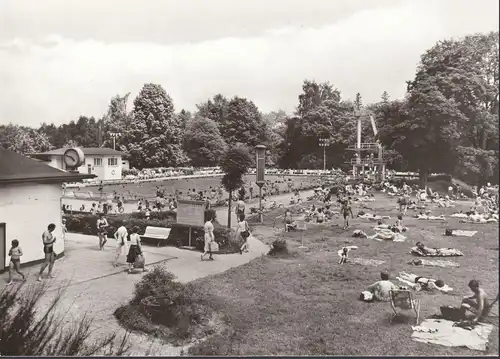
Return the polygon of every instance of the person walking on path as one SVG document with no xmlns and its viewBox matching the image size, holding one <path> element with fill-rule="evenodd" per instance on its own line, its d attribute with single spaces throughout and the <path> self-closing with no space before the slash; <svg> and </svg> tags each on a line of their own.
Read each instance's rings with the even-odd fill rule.
<svg viewBox="0 0 500 359">
<path fill-rule="evenodd" d="M 143 269 L 144 273 L 146 271 L 144 258 L 141 243 L 140 237 L 138 233 L 139 229 L 136 227 L 134 227 L 131 232 L 130 237 L 130 245 L 127 257 L 127 262 L 129 266 L 128 273 L 130 274 L 133 272 L 134 266 L 138 257 L 138 256 L 142 256 L 143 260 Z"/>
<path fill-rule="evenodd" d="M 23 281 L 27 281 L 25 276 L 20 270 L 20 258 L 23 254 L 21 247 L 19 246 L 19 242 L 17 239 L 13 239 L 11 243 L 11 248 L 8 253 L 10 257 L 9 270 L 8 285 L 13 283 L 12 282 L 12 277 L 14 270 L 21 276 Z"/>
<path fill-rule="evenodd" d="M 245 213 L 245 203 L 242 197 L 241 196 L 237 202 L 236 207 L 236 213 L 238 219 L 240 215 Z"/>
<path fill-rule="evenodd" d="M 104 215 L 105 214 L 100 213 L 98 221 L 97 219 L 97 229 L 99 241 L 99 249 L 102 250 L 104 249 L 104 246 L 107 241 L 107 228 L 109 225 Z"/>
<path fill-rule="evenodd" d="M 128 234 L 127 229 L 124 225 L 121 225 L 114 234 L 114 237 L 116 241 L 116 249 L 115 258 L 113 264 L 113 266 L 117 267 L 119 265 L 118 262 L 120 255 L 126 255 L 127 253 L 126 248 L 127 250 L 126 242 Z"/>
<path fill-rule="evenodd" d="M 213 241 L 214 242 L 215 240 L 214 235 L 213 216 L 211 213 L 208 216 L 207 220 L 204 225 L 204 252 L 201 256 L 201 260 L 203 261 L 206 254 L 209 254 L 209 260 L 213 260 L 214 259 L 212 255 L 211 246 Z"/>
<path fill-rule="evenodd" d="M 56 225 L 52 223 L 48 225 L 48 226 L 46 231 L 42 234 L 43 248 L 45 256 L 45 260 L 40 269 L 38 279 L 36 280 L 41 281 L 42 279 L 42 275 L 44 271 L 48 265 L 48 278 L 54 278 L 52 272 L 56 257 L 56 254 L 54 253 L 53 246 L 56 241 L 56 237 L 53 235 Z"/>
<path fill-rule="evenodd" d="M 249 250 L 249 246 L 248 239 L 250 235 L 250 228 L 247 221 L 246 222 L 245 215 L 240 213 L 239 217 L 239 221 L 237 225 L 236 235 L 235 233 L 236 238 L 240 235 L 244 242 L 240 249 L 240 254 L 244 253 L 243 252 L 243 251 L 248 252 Z"/>
</svg>

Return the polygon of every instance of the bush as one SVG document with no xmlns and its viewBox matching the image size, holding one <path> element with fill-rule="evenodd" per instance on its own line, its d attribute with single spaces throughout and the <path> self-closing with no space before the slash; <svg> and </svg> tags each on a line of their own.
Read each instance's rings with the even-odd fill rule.
<svg viewBox="0 0 500 359">
<path fill-rule="evenodd" d="M 136 225 L 139 229 L 139 233 L 144 233 L 147 226 L 151 226 L 168 228 L 175 222 L 175 218 L 164 219 L 162 220 L 157 219 L 145 220 L 147 219 L 134 218 L 134 215 L 128 214 L 122 214 L 124 215 L 108 216 L 107 219 L 109 224 L 108 231 L 108 237 L 112 238 L 116 230 L 123 225 L 130 229 Z M 69 232 L 78 233 L 88 235 L 97 235 L 97 231 L 96 222 L 99 216 L 88 214 L 83 215 L 64 215 L 66 222 L 66 227 Z"/>
<path fill-rule="evenodd" d="M 275 239 L 271 245 L 271 248 L 268 254 L 268 255 L 273 256 L 279 254 L 288 254 L 287 241 L 283 238 L 277 238 L 279 239 Z"/>
<path fill-rule="evenodd" d="M 29 287 L 25 293 L 20 294 L 20 288 L 10 291 L 4 289 L 0 296 L 0 356 L 85 356 L 100 355 L 107 356 L 120 356 L 128 351 L 128 332 L 123 336 L 118 347 L 115 347 L 116 334 L 108 336 L 92 343 L 89 342 L 92 320 L 85 316 L 78 324 L 71 326 L 61 326 L 62 318 L 58 318 L 55 313 L 63 291 L 59 293 L 46 309 L 41 309 L 36 306 L 47 289 L 47 285 Z"/>
<path fill-rule="evenodd" d="M 149 272 L 136 284 L 134 296 L 128 305 L 118 308 L 114 313 L 116 318 L 127 328 L 157 335 L 165 335 L 171 334 L 173 338 L 182 339 L 192 336 L 196 326 L 208 319 L 208 309 L 201 304 L 202 298 L 199 293 L 195 293 L 190 285 L 186 286 L 176 281 L 174 275 L 161 266 L 157 266 Z"/>
</svg>

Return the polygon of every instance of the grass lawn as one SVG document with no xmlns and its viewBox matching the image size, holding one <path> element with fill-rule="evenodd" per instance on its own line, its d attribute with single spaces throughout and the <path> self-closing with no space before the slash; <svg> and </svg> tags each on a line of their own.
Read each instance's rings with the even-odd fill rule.
<svg viewBox="0 0 500 359">
<path fill-rule="evenodd" d="M 213 177 L 206 177 L 196 178 L 159 180 L 152 182 L 146 182 L 130 183 L 118 185 L 104 185 L 104 192 L 111 193 L 114 191 L 121 195 L 136 195 L 143 198 L 154 198 L 156 195 L 156 187 L 159 186 L 167 191 L 165 192 L 174 194 L 176 189 L 185 193 L 189 190 L 194 188 L 198 191 L 207 189 L 220 187 L 222 175 Z M 283 177 L 275 175 L 267 175 L 265 180 L 276 181 L 287 181 L 291 178 L 296 186 L 306 186 L 316 182 L 317 178 L 310 176 L 287 176 Z M 255 184 L 256 179 L 255 175 L 247 175 L 243 177 L 247 186 L 251 183 Z M 98 193 L 98 186 L 88 186 L 80 190 L 86 192 L 90 191 Z M 254 196 L 258 195 L 258 190 L 254 187 Z M 286 184 L 281 184 L 282 190 L 286 188 Z"/>
<path fill-rule="evenodd" d="M 406 218 L 405 223 L 409 228 L 407 241 L 403 243 L 385 243 L 350 237 L 353 229 L 361 229 L 371 235 L 373 223 L 355 218 L 351 230 L 346 231 L 330 226 L 310 225 L 304 235 L 304 243 L 309 249 L 306 253 L 297 248 L 300 244 L 301 233 L 284 233 L 291 253 L 277 257 L 262 257 L 219 275 L 201 279 L 190 284 L 206 297 L 205 301 L 211 309 L 224 314 L 229 329 L 191 348 L 189 353 L 193 355 L 420 355 L 424 356 L 449 355 L 498 355 L 498 327 L 493 329 L 487 354 L 464 348 L 454 348 L 414 342 L 410 339 L 415 318 L 413 312 L 408 312 L 408 317 L 399 323 L 389 324 L 392 313 L 389 303 L 365 303 L 358 300 L 359 293 L 372 283 L 379 279 L 380 270 L 388 269 L 395 284 L 399 283 L 394 278 L 399 271 L 442 279 L 455 290 L 449 294 L 418 292 L 414 295 L 422 301 L 421 319 L 437 314 L 441 305 L 459 305 L 462 297 L 469 294 L 468 281 L 473 278 L 479 279 L 488 296 L 494 298 L 498 291 L 498 229 L 496 224 L 480 225 L 459 224 L 458 219 L 448 218 L 448 224 Z M 455 247 L 464 253 L 465 257 L 443 258 L 459 263 L 461 268 L 414 267 L 406 263 L 413 258 L 408 251 L 419 240 L 431 247 Z M 386 260 L 384 264 L 377 266 L 363 266 L 355 264 L 338 265 L 337 251 L 346 239 L 360 248 L 351 252 L 349 256 Z M 374 203 L 368 203 L 370 213 L 395 217 L 397 213 L 395 199 L 381 197 Z M 444 237 L 445 228 L 469 229 L 480 231 L 472 238 Z M 276 235 L 270 227 L 255 227 L 256 234 L 269 244 Z M 454 209 L 435 209 L 433 214 L 452 214 Z M 498 314 L 498 305 L 492 311 Z M 353 207 L 355 214 L 360 208 Z"/>
</svg>

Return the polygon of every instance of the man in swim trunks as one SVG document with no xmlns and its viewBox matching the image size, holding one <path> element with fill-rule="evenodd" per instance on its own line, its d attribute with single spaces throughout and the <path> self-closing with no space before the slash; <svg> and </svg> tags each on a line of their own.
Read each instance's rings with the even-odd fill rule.
<svg viewBox="0 0 500 359">
<path fill-rule="evenodd" d="M 53 223 L 49 224 L 47 229 L 42 235 L 43 244 L 43 248 L 45 256 L 45 260 L 40 269 L 39 275 L 37 280 L 40 281 L 42 280 L 42 275 L 46 267 L 49 266 L 48 273 L 49 278 L 53 278 L 52 272 L 56 257 L 56 254 L 54 253 L 53 246 L 57 238 L 53 234 L 54 231 L 57 226 Z"/>
<path fill-rule="evenodd" d="M 350 196 L 348 199 L 344 199 L 341 203 L 341 212 L 344 218 L 344 222 L 343 229 L 346 230 L 349 226 L 349 214 L 353 219 L 353 215 L 351 206 L 350 201 Z"/>
<path fill-rule="evenodd" d="M 488 301 L 486 292 L 481 288 L 480 289 L 479 281 L 475 280 L 471 280 L 468 285 L 474 295 L 470 296 L 463 297 L 461 309 L 464 317 L 467 309 L 471 308 L 475 310 L 475 316 L 472 321 L 477 322 L 484 318 L 489 314 L 490 306 Z"/>
</svg>

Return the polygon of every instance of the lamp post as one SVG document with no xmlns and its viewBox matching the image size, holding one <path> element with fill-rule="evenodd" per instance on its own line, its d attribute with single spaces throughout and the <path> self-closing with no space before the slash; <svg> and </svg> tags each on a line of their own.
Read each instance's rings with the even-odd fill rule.
<svg viewBox="0 0 500 359">
<path fill-rule="evenodd" d="M 121 135 L 121 133 L 119 132 L 110 132 L 110 137 L 114 138 L 113 139 L 113 148 L 115 151 L 116 143 L 116 138 L 120 137 Z"/>
<path fill-rule="evenodd" d="M 265 156 L 266 146 L 262 145 L 258 145 L 255 147 L 256 151 L 256 165 L 257 169 L 256 176 L 256 183 L 259 188 L 259 215 L 260 223 L 263 224 L 262 205 L 262 188 L 265 182 L 264 175 L 265 177 Z"/>
<path fill-rule="evenodd" d="M 329 139 L 325 138 L 321 138 L 320 140 L 319 138 L 319 146 L 322 147 L 323 147 L 323 171 L 326 171 L 326 147 L 330 146 L 329 145 Z"/>
</svg>

